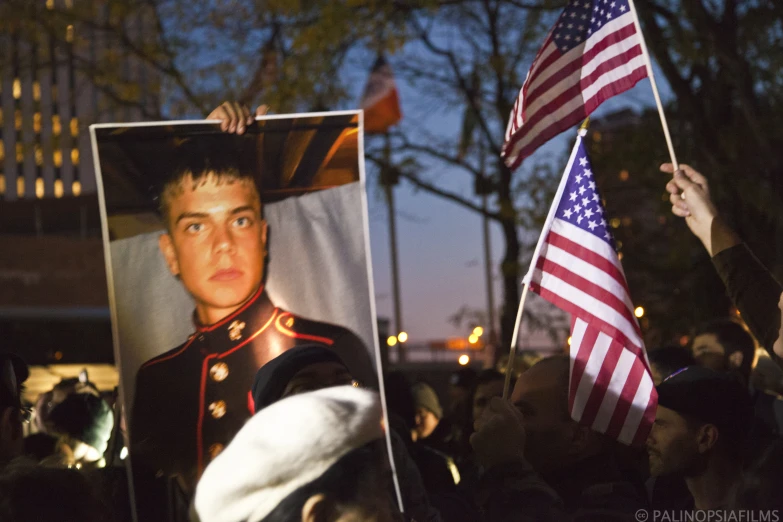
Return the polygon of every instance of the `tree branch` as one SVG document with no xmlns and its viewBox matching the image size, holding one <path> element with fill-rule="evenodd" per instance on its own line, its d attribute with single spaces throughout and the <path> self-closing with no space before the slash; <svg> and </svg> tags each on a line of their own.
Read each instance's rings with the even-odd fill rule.
<svg viewBox="0 0 783 522">
<path fill-rule="evenodd" d="M 406 179 L 415 186 L 430 193 L 451 201 L 463 207 L 502 223 L 504 220 L 502 215 L 496 212 L 486 211 L 480 206 L 458 194 L 441 188 L 431 183 L 421 180 L 418 176 L 404 171 L 398 170 L 399 176 Z M 388 164 L 381 158 L 367 152 L 366 157 L 381 168 L 387 168 Z"/>
</svg>

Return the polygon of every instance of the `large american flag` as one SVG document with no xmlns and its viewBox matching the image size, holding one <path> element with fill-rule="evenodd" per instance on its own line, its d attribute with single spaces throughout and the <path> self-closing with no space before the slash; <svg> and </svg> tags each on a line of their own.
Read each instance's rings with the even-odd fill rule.
<svg viewBox="0 0 783 522">
<path fill-rule="evenodd" d="M 571 0 L 550 32 L 534 60 L 525 82 L 515 103 L 508 123 L 502 154 L 507 165 L 513 169 L 545 142 L 584 119 L 605 100 L 629 89 L 647 75 L 641 35 L 636 29 L 630 0 Z"/>
<path fill-rule="evenodd" d="M 540 239 L 529 271 L 525 279 L 531 290 L 572 315 L 569 408 L 573 419 L 626 444 L 640 444 L 645 441 L 655 417 L 657 396 L 650 372 L 639 325 L 635 317 L 623 269 L 619 260 L 592 169 L 580 132 Z"/>
</svg>

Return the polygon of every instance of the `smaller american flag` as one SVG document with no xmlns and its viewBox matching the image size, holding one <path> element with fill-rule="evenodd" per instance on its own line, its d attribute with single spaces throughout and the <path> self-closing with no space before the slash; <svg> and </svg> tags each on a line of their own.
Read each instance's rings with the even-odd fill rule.
<svg viewBox="0 0 783 522">
<path fill-rule="evenodd" d="M 509 118 L 502 154 L 507 165 L 513 169 L 545 142 L 583 120 L 604 101 L 633 87 L 638 81 L 647 76 L 646 62 L 641 32 L 637 32 L 632 0 L 570 0 L 547 37 L 532 64 Z"/>
<path fill-rule="evenodd" d="M 580 132 L 525 279 L 531 290 L 572 315 L 569 409 L 573 419 L 624 443 L 637 445 L 644 443 L 655 418 L 657 399 L 638 323 L 600 195 Z"/>
</svg>

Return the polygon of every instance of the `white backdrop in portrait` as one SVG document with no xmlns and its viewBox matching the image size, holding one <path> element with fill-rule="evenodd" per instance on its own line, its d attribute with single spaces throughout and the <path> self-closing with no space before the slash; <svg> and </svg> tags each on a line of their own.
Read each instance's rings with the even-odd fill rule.
<svg viewBox="0 0 783 522">
<path fill-rule="evenodd" d="M 359 181 L 349 184 L 265 205 L 263 211 L 269 227 L 269 259 L 266 291 L 274 304 L 306 318 L 347 327 L 364 341 L 373 361 L 377 364 L 366 249 L 362 198 L 364 187 Z M 126 404 L 133 404 L 136 371 L 144 362 L 183 343 L 194 330 L 193 318 L 194 302 L 180 282 L 172 276 L 158 247 L 159 231 L 111 242 L 111 257 L 125 398 Z"/>
</svg>

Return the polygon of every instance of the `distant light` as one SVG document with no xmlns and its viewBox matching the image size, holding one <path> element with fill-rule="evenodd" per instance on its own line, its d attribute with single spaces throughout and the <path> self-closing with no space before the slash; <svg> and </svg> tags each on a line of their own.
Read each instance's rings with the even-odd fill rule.
<svg viewBox="0 0 783 522">
<path fill-rule="evenodd" d="M 79 181 L 74 181 L 72 185 L 72 194 L 75 196 L 79 196 L 81 193 L 81 185 Z"/>
<path fill-rule="evenodd" d="M 66 28 L 66 41 L 69 43 L 73 42 L 74 32 L 74 26 L 69 24 Z"/>
<path fill-rule="evenodd" d="M 60 198 L 63 196 L 64 192 L 64 187 L 63 183 L 61 179 L 56 179 L 54 185 L 54 192 L 55 198 Z"/>
<path fill-rule="evenodd" d="M 44 184 L 44 180 L 41 178 L 37 178 L 36 181 L 35 185 L 35 189 L 36 197 L 40 199 L 44 197 L 45 189 Z"/>
<path fill-rule="evenodd" d="M 570 335 L 567 340 L 567 344 L 570 346 L 572 342 L 572 338 Z"/>
<path fill-rule="evenodd" d="M 395 346 L 398 342 L 398 340 L 396 336 L 391 336 L 387 338 L 387 345 L 391 347 L 391 346 Z"/>
<path fill-rule="evenodd" d="M 18 78 L 13 80 L 12 92 L 14 99 L 20 99 L 21 95 L 21 83 L 19 79 Z"/>
<path fill-rule="evenodd" d="M 128 449 L 127 447 L 123 447 L 121 450 L 120 455 L 120 459 L 123 460 L 127 458 L 128 454 Z"/>
<path fill-rule="evenodd" d="M 629 178 L 629 174 L 628 170 L 625 170 L 625 169 L 621 171 L 619 175 L 619 179 L 622 181 L 627 181 Z"/>
<path fill-rule="evenodd" d="M 643 317 L 645 313 L 645 309 L 641 306 L 637 306 L 634 311 L 634 315 L 638 318 L 639 318 Z"/>
<path fill-rule="evenodd" d="M 398 341 L 401 343 L 405 343 L 408 339 L 408 334 L 405 332 L 400 332 L 397 337 Z"/>
<path fill-rule="evenodd" d="M 470 362 L 470 357 L 467 355 L 464 354 L 459 357 L 458 362 L 460 365 L 465 366 Z"/>
<path fill-rule="evenodd" d="M 476 344 L 478 341 L 478 336 L 474 334 L 471 334 L 468 339 L 469 343 L 472 344 Z"/>
<path fill-rule="evenodd" d="M 60 361 L 63 357 L 63 353 L 60 351 L 56 351 L 54 354 L 55 361 L 56 360 Z"/>
<path fill-rule="evenodd" d="M 484 329 L 480 326 L 478 326 L 474 328 L 473 333 L 475 336 L 480 337 L 483 335 L 484 331 Z"/>
<path fill-rule="evenodd" d="M 690 340 L 688 335 L 682 335 L 679 341 L 681 346 L 686 346 Z"/>
</svg>

